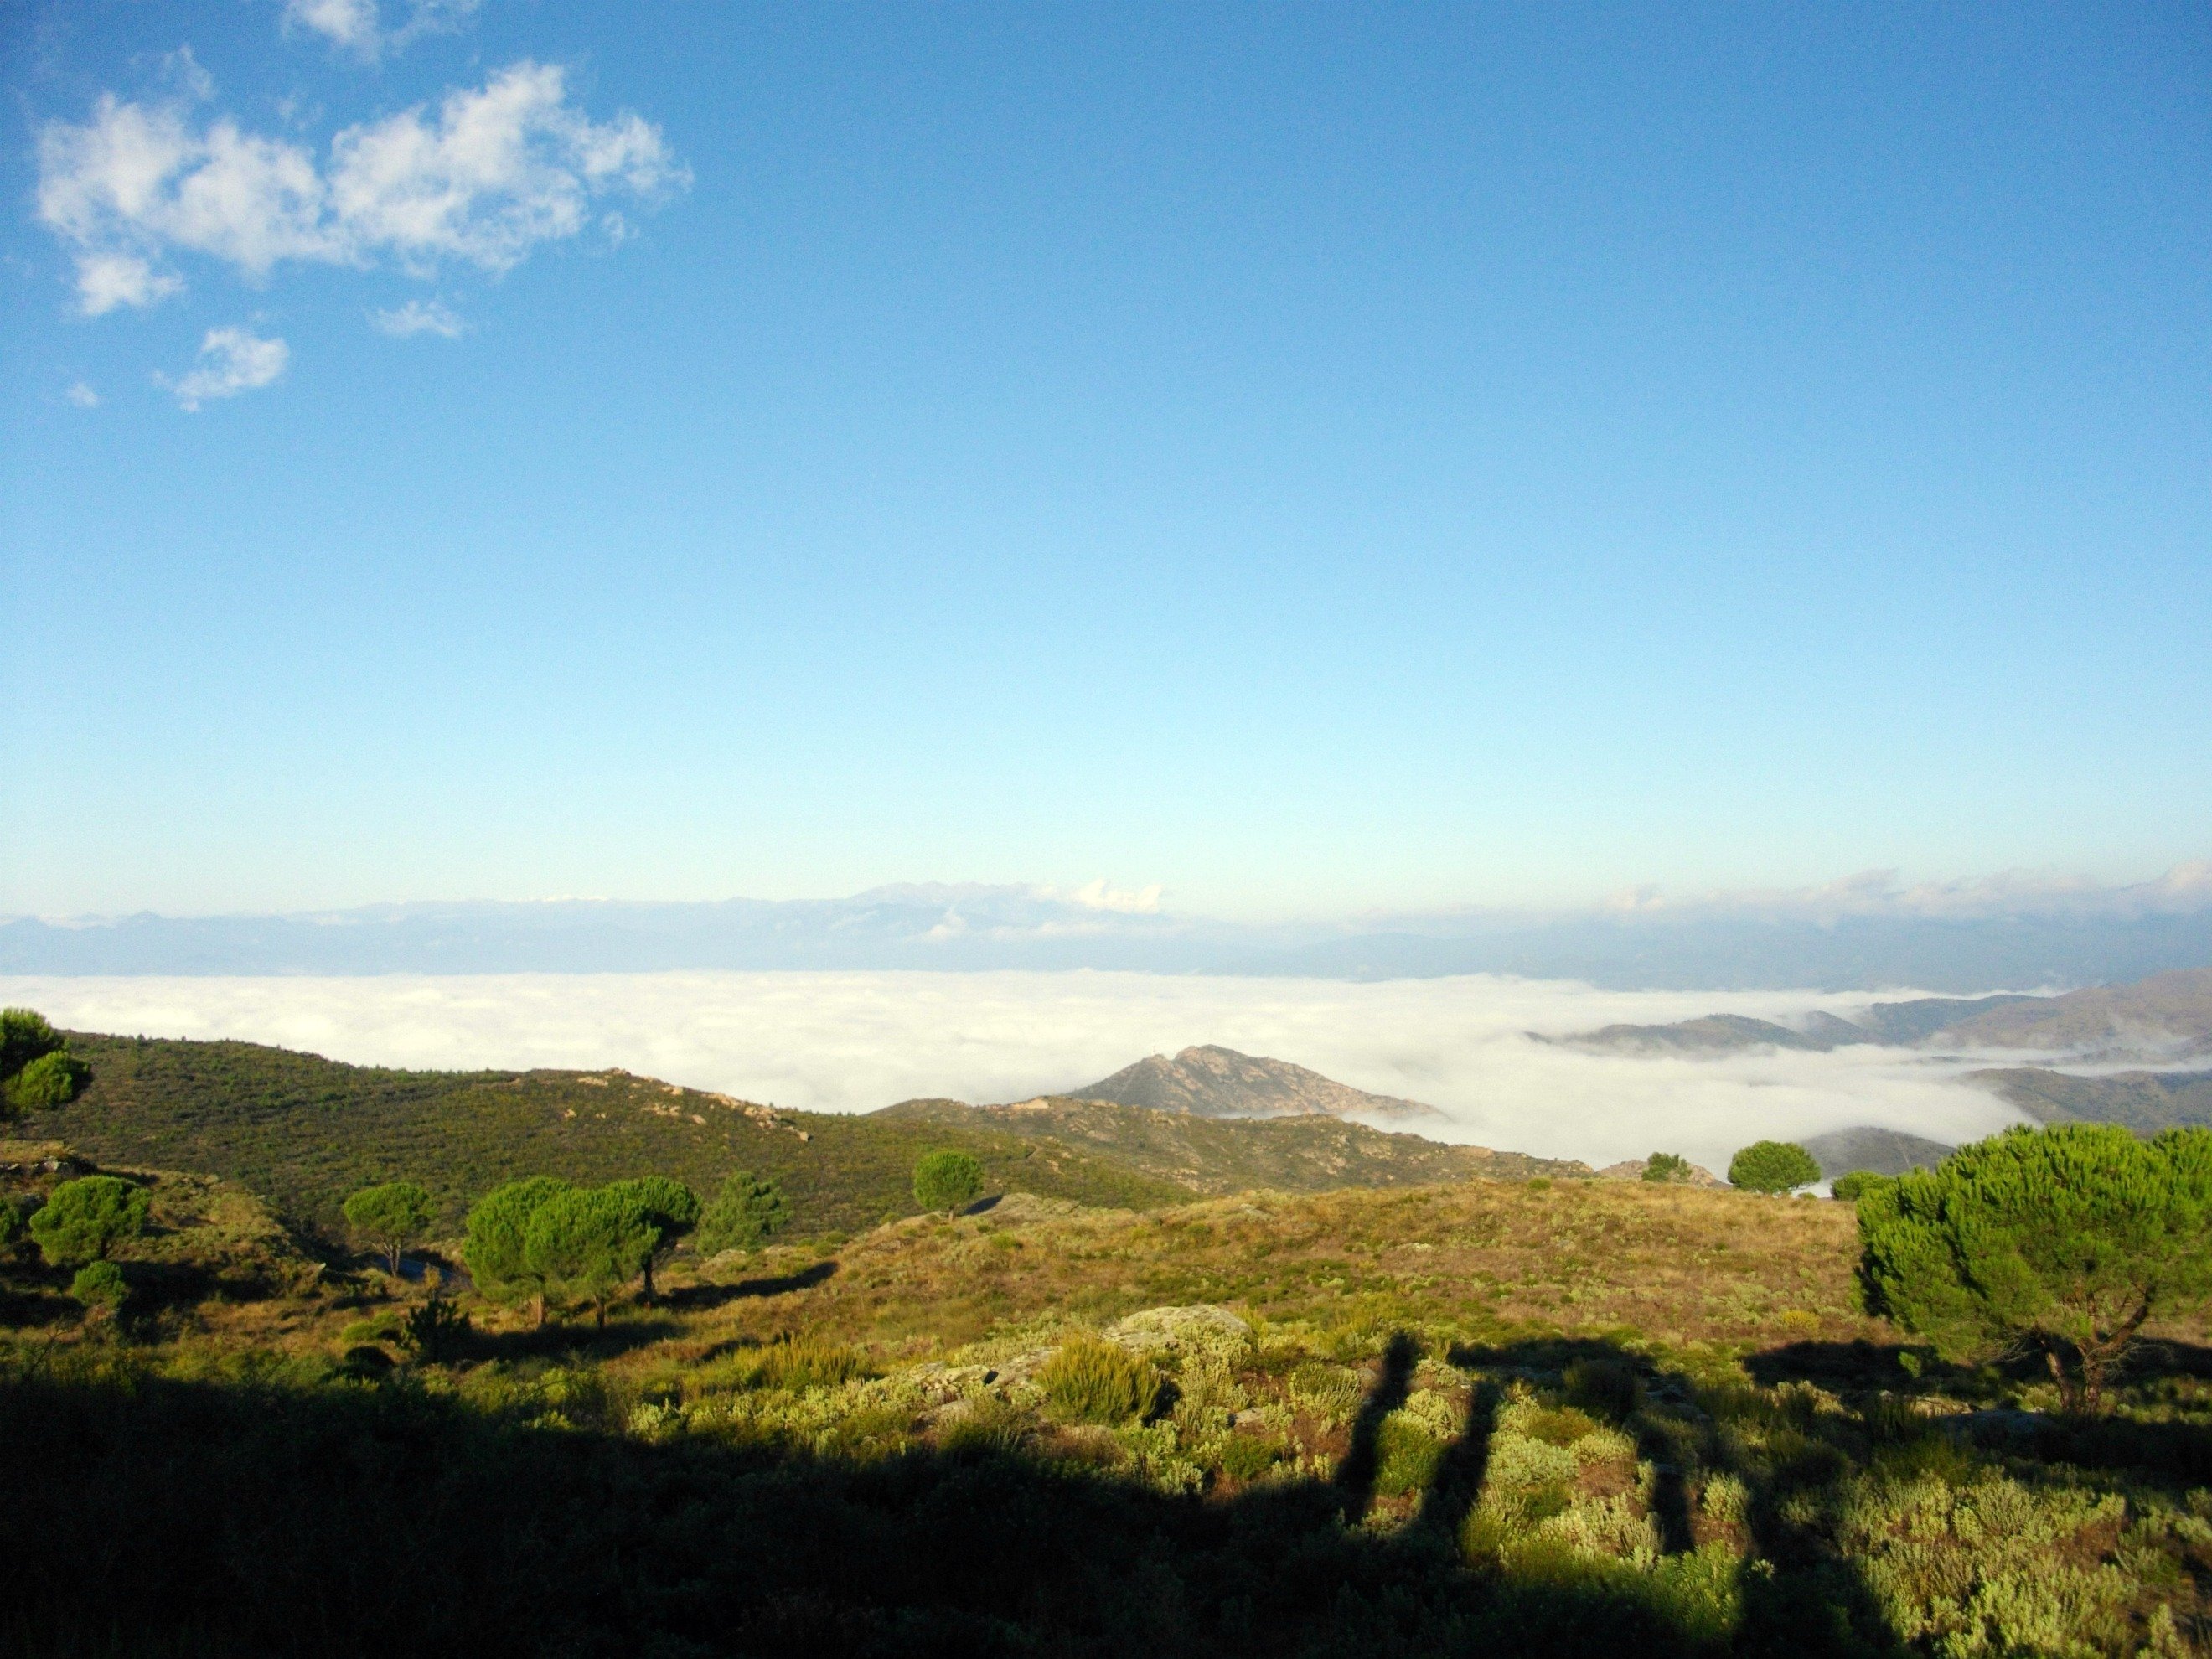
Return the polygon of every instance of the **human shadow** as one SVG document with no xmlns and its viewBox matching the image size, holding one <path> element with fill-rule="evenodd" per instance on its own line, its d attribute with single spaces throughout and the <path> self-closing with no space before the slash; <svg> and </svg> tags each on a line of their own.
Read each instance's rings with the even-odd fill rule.
<svg viewBox="0 0 2212 1659">
<path fill-rule="evenodd" d="M 1408 1334 L 1399 1332 L 1389 1338 L 1379 1361 L 1376 1378 L 1353 1419 L 1348 1450 L 1339 1464 L 1334 1480 L 1345 1516 L 1354 1522 L 1364 1517 L 1372 1504 L 1381 1461 L 1381 1437 L 1385 1420 L 1405 1404 L 1419 1355 L 1418 1346 Z"/>
<path fill-rule="evenodd" d="M 1686 1401 L 1694 1391 L 1689 1381 L 1602 1339 L 1559 1337 L 1527 1340 L 1501 1346 L 1461 1346 L 1449 1352 L 1452 1363 L 1465 1369 L 1502 1371 L 1553 1380 L 1566 1401 L 1633 1437 L 1638 1460 L 1655 1471 L 1650 1504 L 1665 1554 L 1685 1553 L 1696 1547 L 1684 1460 L 1686 1453 L 1711 1449 L 1711 1437 L 1690 1421 L 1644 1409 L 1644 1402 L 1652 1397 Z"/>
<path fill-rule="evenodd" d="M 690 1311 L 714 1309 L 738 1300 L 771 1297 L 812 1288 L 832 1278 L 839 1269 L 836 1259 L 826 1259 L 787 1274 L 750 1279 L 728 1284 L 699 1283 L 660 1291 L 659 1303 L 673 1310 Z"/>
</svg>

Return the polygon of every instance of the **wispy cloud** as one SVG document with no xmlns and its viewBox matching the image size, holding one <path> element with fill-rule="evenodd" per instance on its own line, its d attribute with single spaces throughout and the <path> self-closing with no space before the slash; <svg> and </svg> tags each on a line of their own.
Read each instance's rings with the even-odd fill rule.
<svg viewBox="0 0 2212 1659">
<path fill-rule="evenodd" d="M 174 380 L 157 374 L 155 382 L 173 392 L 183 410 L 196 412 L 204 401 L 228 398 L 270 385 L 283 374 L 289 361 L 289 347 L 283 338 L 260 338 L 241 326 L 210 330 L 203 342 L 197 366 Z"/>
<path fill-rule="evenodd" d="M 379 0 L 285 0 L 282 21 L 288 32 L 301 31 L 321 37 L 332 46 L 367 62 L 374 62 L 386 52 L 401 50 L 422 34 L 456 32 L 471 18 L 478 0 L 416 0 L 408 9 L 407 21 L 396 29 L 387 29 Z"/>
<path fill-rule="evenodd" d="M 1134 890 L 1112 889 L 1103 878 L 1097 878 L 1061 896 L 1068 902 L 1085 909 L 1124 914 L 1153 915 L 1159 912 L 1164 889 L 1158 883 Z"/>
<path fill-rule="evenodd" d="M 395 337 L 407 337 L 427 333 L 449 339 L 459 337 L 466 330 L 465 321 L 441 300 L 427 301 L 410 300 L 397 308 L 375 310 L 370 313 L 371 321 L 380 332 Z"/>
<path fill-rule="evenodd" d="M 69 402 L 79 408 L 88 409 L 99 406 L 101 401 L 98 392 L 81 380 L 71 384 L 64 394 Z"/>
<path fill-rule="evenodd" d="M 1657 1023 L 1722 1010 L 1772 1018 L 1817 1004 L 1846 1013 L 1864 1000 L 1792 994 L 1607 993 L 1573 984 L 1472 977 L 1375 984 L 1152 975 L 895 972 L 142 979 L 0 979 L 0 997 L 76 1029 L 271 1042 L 356 1062 L 434 1067 L 623 1067 L 690 1085 L 811 1109 L 865 1110 L 919 1095 L 1000 1102 L 1080 1086 L 1146 1054 L 1207 1042 L 1290 1060 L 1358 1087 L 1437 1105 L 1449 1118 L 1425 1134 L 1601 1164 L 1666 1149 L 1721 1169 L 1734 1149 L 1759 1138 L 1800 1139 L 1837 1128 L 1877 1124 L 1955 1143 L 2021 1121 L 2014 1110 L 1921 1055 L 1864 1049 L 1695 1060 L 1592 1054 L 1531 1040 L 1617 1022 Z"/>
<path fill-rule="evenodd" d="M 539 244 L 577 235 L 591 221 L 593 199 L 617 191 L 650 200 L 687 186 L 690 177 L 657 127 L 629 112 L 595 124 L 568 97 L 562 68 L 523 61 L 495 73 L 483 85 L 337 133 L 325 161 L 292 140 L 248 133 L 227 116 L 199 127 L 179 106 L 143 104 L 102 94 L 85 125 L 50 122 L 39 133 L 38 217 L 77 251 L 79 302 L 87 314 L 150 305 L 179 290 L 182 281 L 157 263 L 179 252 L 207 255 L 258 281 L 283 262 L 368 265 L 388 258 L 410 273 L 426 276 L 447 259 L 497 273 L 521 262 Z"/>
</svg>

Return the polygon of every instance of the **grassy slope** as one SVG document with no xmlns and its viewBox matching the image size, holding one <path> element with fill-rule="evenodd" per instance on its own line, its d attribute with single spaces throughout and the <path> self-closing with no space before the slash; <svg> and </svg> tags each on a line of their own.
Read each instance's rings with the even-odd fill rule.
<svg viewBox="0 0 2212 1659">
<path fill-rule="evenodd" d="M 1258 1120 L 1224 1120 L 1076 1097 L 1052 1097 L 1014 1106 L 972 1107 L 951 1101 L 910 1101 L 871 1115 L 873 1121 L 959 1127 L 988 1125 L 1069 1154 L 1109 1157 L 1157 1180 L 1204 1193 L 1224 1194 L 1261 1188 L 1307 1193 L 1352 1186 L 1387 1187 L 1480 1177 L 1587 1175 L 1587 1166 L 1431 1141 L 1416 1134 L 1389 1133 L 1320 1115 Z"/>
<path fill-rule="evenodd" d="M 544 1172 L 588 1183 L 650 1172 L 669 1173 L 706 1192 L 739 1168 L 776 1177 L 793 1198 L 801 1232 L 848 1231 L 915 1210 L 908 1181 L 914 1159 L 931 1146 L 957 1146 L 981 1159 L 994 1183 L 1097 1205 L 1152 1205 L 1188 1197 L 1190 1193 L 1088 1152 L 1057 1147 L 1042 1152 L 1018 1136 L 990 1127 L 811 1114 L 748 1112 L 724 1098 L 617 1073 L 438 1073 L 353 1066 L 258 1044 L 134 1039 L 70 1034 L 71 1048 L 94 1067 L 92 1085 L 70 1106 L 40 1114 L 27 1132 L 64 1140 L 99 1161 L 206 1171 L 243 1183 L 292 1216 L 333 1231 L 343 1197 L 364 1183 L 403 1177 L 422 1182 L 456 1222 L 470 1200 L 503 1181 Z"/>
<path fill-rule="evenodd" d="M 1311 1194 L 1254 1194 L 1141 1214 L 1068 1210 L 1022 1199 L 955 1223 L 917 1218 L 853 1241 L 819 1283 L 772 1297 L 740 1299 L 696 1333 L 713 1343 L 797 1328 L 890 1355 L 932 1355 L 1051 1313 L 1103 1320 L 1153 1305 L 1231 1302 L 1272 1319 L 1362 1331 L 1412 1328 L 1472 1336 L 1537 1326 L 1571 1334 L 1642 1329 L 1679 1341 L 1847 1340 L 1879 1333 L 1853 1310 L 1854 1212 L 1846 1206 L 1639 1182 L 1465 1181 L 1394 1191 L 1352 1188 Z"/>
</svg>

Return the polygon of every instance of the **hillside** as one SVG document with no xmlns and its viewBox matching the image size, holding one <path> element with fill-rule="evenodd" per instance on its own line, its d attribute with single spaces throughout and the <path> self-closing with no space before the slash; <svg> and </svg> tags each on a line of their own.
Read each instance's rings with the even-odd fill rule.
<svg viewBox="0 0 2212 1659">
<path fill-rule="evenodd" d="M 2095 988 L 1992 1009 L 1945 1027 L 1944 1040 L 1968 1046 L 2123 1053 L 2170 1057 L 2212 1053 L 2212 968 L 2162 974 L 2130 985 Z"/>
<path fill-rule="evenodd" d="M 1209 1045 L 1186 1048 L 1171 1059 L 1159 1054 L 1146 1057 L 1087 1087 L 1066 1091 L 1072 1096 L 1201 1117 L 1257 1118 L 1310 1115 L 1404 1119 L 1441 1116 L 1434 1108 L 1409 1100 L 1367 1093 L 1289 1062 Z"/>
<path fill-rule="evenodd" d="M 438 1198 L 453 1228 L 474 1197 L 504 1182 L 541 1172 L 586 1183 L 658 1171 L 708 1192 L 737 1169 L 776 1178 L 793 1200 L 801 1235 L 848 1233 L 915 1210 L 910 1170 L 921 1152 L 944 1146 L 969 1152 L 983 1164 L 989 1189 L 1137 1209 L 1261 1186 L 1291 1190 L 1582 1170 L 1573 1166 L 1391 1134 L 1324 1115 L 1239 1121 L 1068 1099 L 1002 1109 L 916 1102 L 867 1115 L 799 1114 L 617 1072 L 433 1073 L 356 1066 L 263 1045 L 70 1034 L 71 1048 L 94 1068 L 91 1085 L 71 1104 L 40 1113 L 24 1132 L 64 1141 L 100 1162 L 205 1171 L 245 1186 L 301 1221 L 334 1237 L 345 1195 L 377 1180 L 416 1179 Z"/>
<path fill-rule="evenodd" d="M 1895 1176 L 1914 1167 L 1935 1167 L 1954 1150 L 1950 1145 L 1892 1129 L 1863 1126 L 1808 1138 L 1802 1143 L 1828 1180 L 1855 1170 Z"/>
<path fill-rule="evenodd" d="M 2120 1123 L 2145 1134 L 2178 1125 L 2212 1124 L 2212 1072 L 2175 1073 L 2131 1072 L 2097 1077 L 2075 1076 L 2039 1068 L 1995 1068 L 1969 1073 L 1969 1079 L 1990 1088 L 2041 1122 L 2090 1121 Z"/>
<path fill-rule="evenodd" d="M 1017 1194 L 983 1214 L 896 1220 L 839 1245 L 779 1246 L 741 1264 L 678 1256 L 657 1306 L 619 1305 L 604 1332 L 574 1310 L 546 1331 L 464 1289 L 452 1304 L 468 1319 L 433 1358 L 407 1346 L 422 1290 L 341 1268 L 248 1279 L 169 1271 L 233 1249 L 191 1177 L 154 1176 L 162 1232 L 118 1251 L 133 1301 L 121 1314 L 79 1312 L 33 1252 L 0 1248 L 0 1273 L 23 1334 L 0 1334 L 0 1408 L 36 1519 L 10 1541 L 0 1632 L 9 1651 L 270 1655 L 680 1653 L 706 1656 L 1206 1653 L 1222 1659 L 1395 1659 L 1404 1654 L 1899 1656 L 1945 1651 L 1934 1635 L 1986 1631 L 1983 1652 L 2201 1654 L 2212 1536 L 2198 1513 L 2207 1468 L 2203 1385 L 2154 1353 L 2100 1425 L 2058 1419 L 2039 1365 L 1954 1370 L 1856 1311 L 1850 1206 L 1634 1182 L 1497 1182 L 1213 1199 L 1139 1214 Z"/>
<path fill-rule="evenodd" d="M 205 1171 L 242 1184 L 303 1221 L 334 1232 L 343 1197 L 370 1182 L 407 1177 L 428 1188 L 455 1225 L 471 1199 L 501 1182 L 539 1172 L 589 1183 L 647 1172 L 668 1173 L 708 1192 L 736 1169 L 775 1177 L 793 1199 L 802 1233 L 847 1232 L 915 1209 L 909 1182 L 914 1159 L 934 1146 L 954 1146 L 979 1158 L 993 1183 L 1101 1205 L 1148 1206 L 1188 1198 L 1192 1188 L 1159 1181 L 1074 1146 L 1041 1149 L 984 1121 L 928 1124 L 868 1117 L 786 1112 L 619 1073 L 430 1073 L 356 1066 L 258 1044 L 126 1038 L 70 1033 L 71 1048 L 94 1067 L 92 1085 L 70 1105 L 40 1113 L 31 1127 L 103 1162 Z"/>
<path fill-rule="evenodd" d="M 1535 1175 L 1588 1176 L 1588 1166 L 1470 1146 L 1453 1146 L 1315 1115 L 1245 1121 L 1227 1121 L 1080 1097 L 1047 1097 L 1009 1106 L 975 1107 L 945 1100 L 906 1102 L 872 1115 L 870 1120 L 957 1129 L 986 1123 L 1060 1156 L 1089 1155 L 1198 1193 L 1223 1194 L 1261 1189 L 1309 1193 L 1346 1187 L 1392 1187 L 1480 1177 L 1516 1179 Z"/>
</svg>

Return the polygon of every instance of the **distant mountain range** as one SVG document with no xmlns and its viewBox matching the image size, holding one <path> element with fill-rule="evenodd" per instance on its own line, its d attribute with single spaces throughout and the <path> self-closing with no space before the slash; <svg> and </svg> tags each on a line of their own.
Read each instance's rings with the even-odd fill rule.
<svg viewBox="0 0 2212 1659">
<path fill-rule="evenodd" d="M 1922 894 L 1871 890 L 1863 883 L 1792 895 L 1568 912 L 1443 911 L 1273 926 L 1221 921 L 1161 911 L 1155 895 L 1004 885 L 905 885 L 827 901 L 437 902 L 285 915 L 0 920 L 0 975 L 327 975 L 702 970 L 1080 969 L 1373 979 L 1483 974 L 1578 980 L 1610 988 L 1983 991 L 1993 986 L 2098 985 L 2212 963 L 2212 866 L 2189 866 L 2142 888 Z"/>
<path fill-rule="evenodd" d="M 2002 995 L 1968 1000 L 1930 999 L 1873 1005 L 1852 1019 L 1813 1011 L 1791 1024 L 1723 1013 L 1660 1025 L 1616 1024 L 1553 1041 L 1602 1051 L 1717 1054 L 1765 1048 L 1816 1051 L 1868 1044 L 2063 1051 L 2084 1060 L 2172 1060 L 2212 1054 L 2212 969 L 2165 973 L 2130 985 L 2096 988 L 2052 996 Z"/>
<path fill-rule="evenodd" d="M 1143 1059 L 1087 1087 L 1069 1091 L 1073 1097 L 1206 1117 L 1255 1118 L 1316 1115 L 1400 1119 L 1443 1116 L 1436 1109 L 1413 1101 L 1367 1093 L 1280 1060 L 1251 1056 L 1217 1046 L 1188 1047 L 1172 1058 L 1158 1054 Z"/>
</svg>

